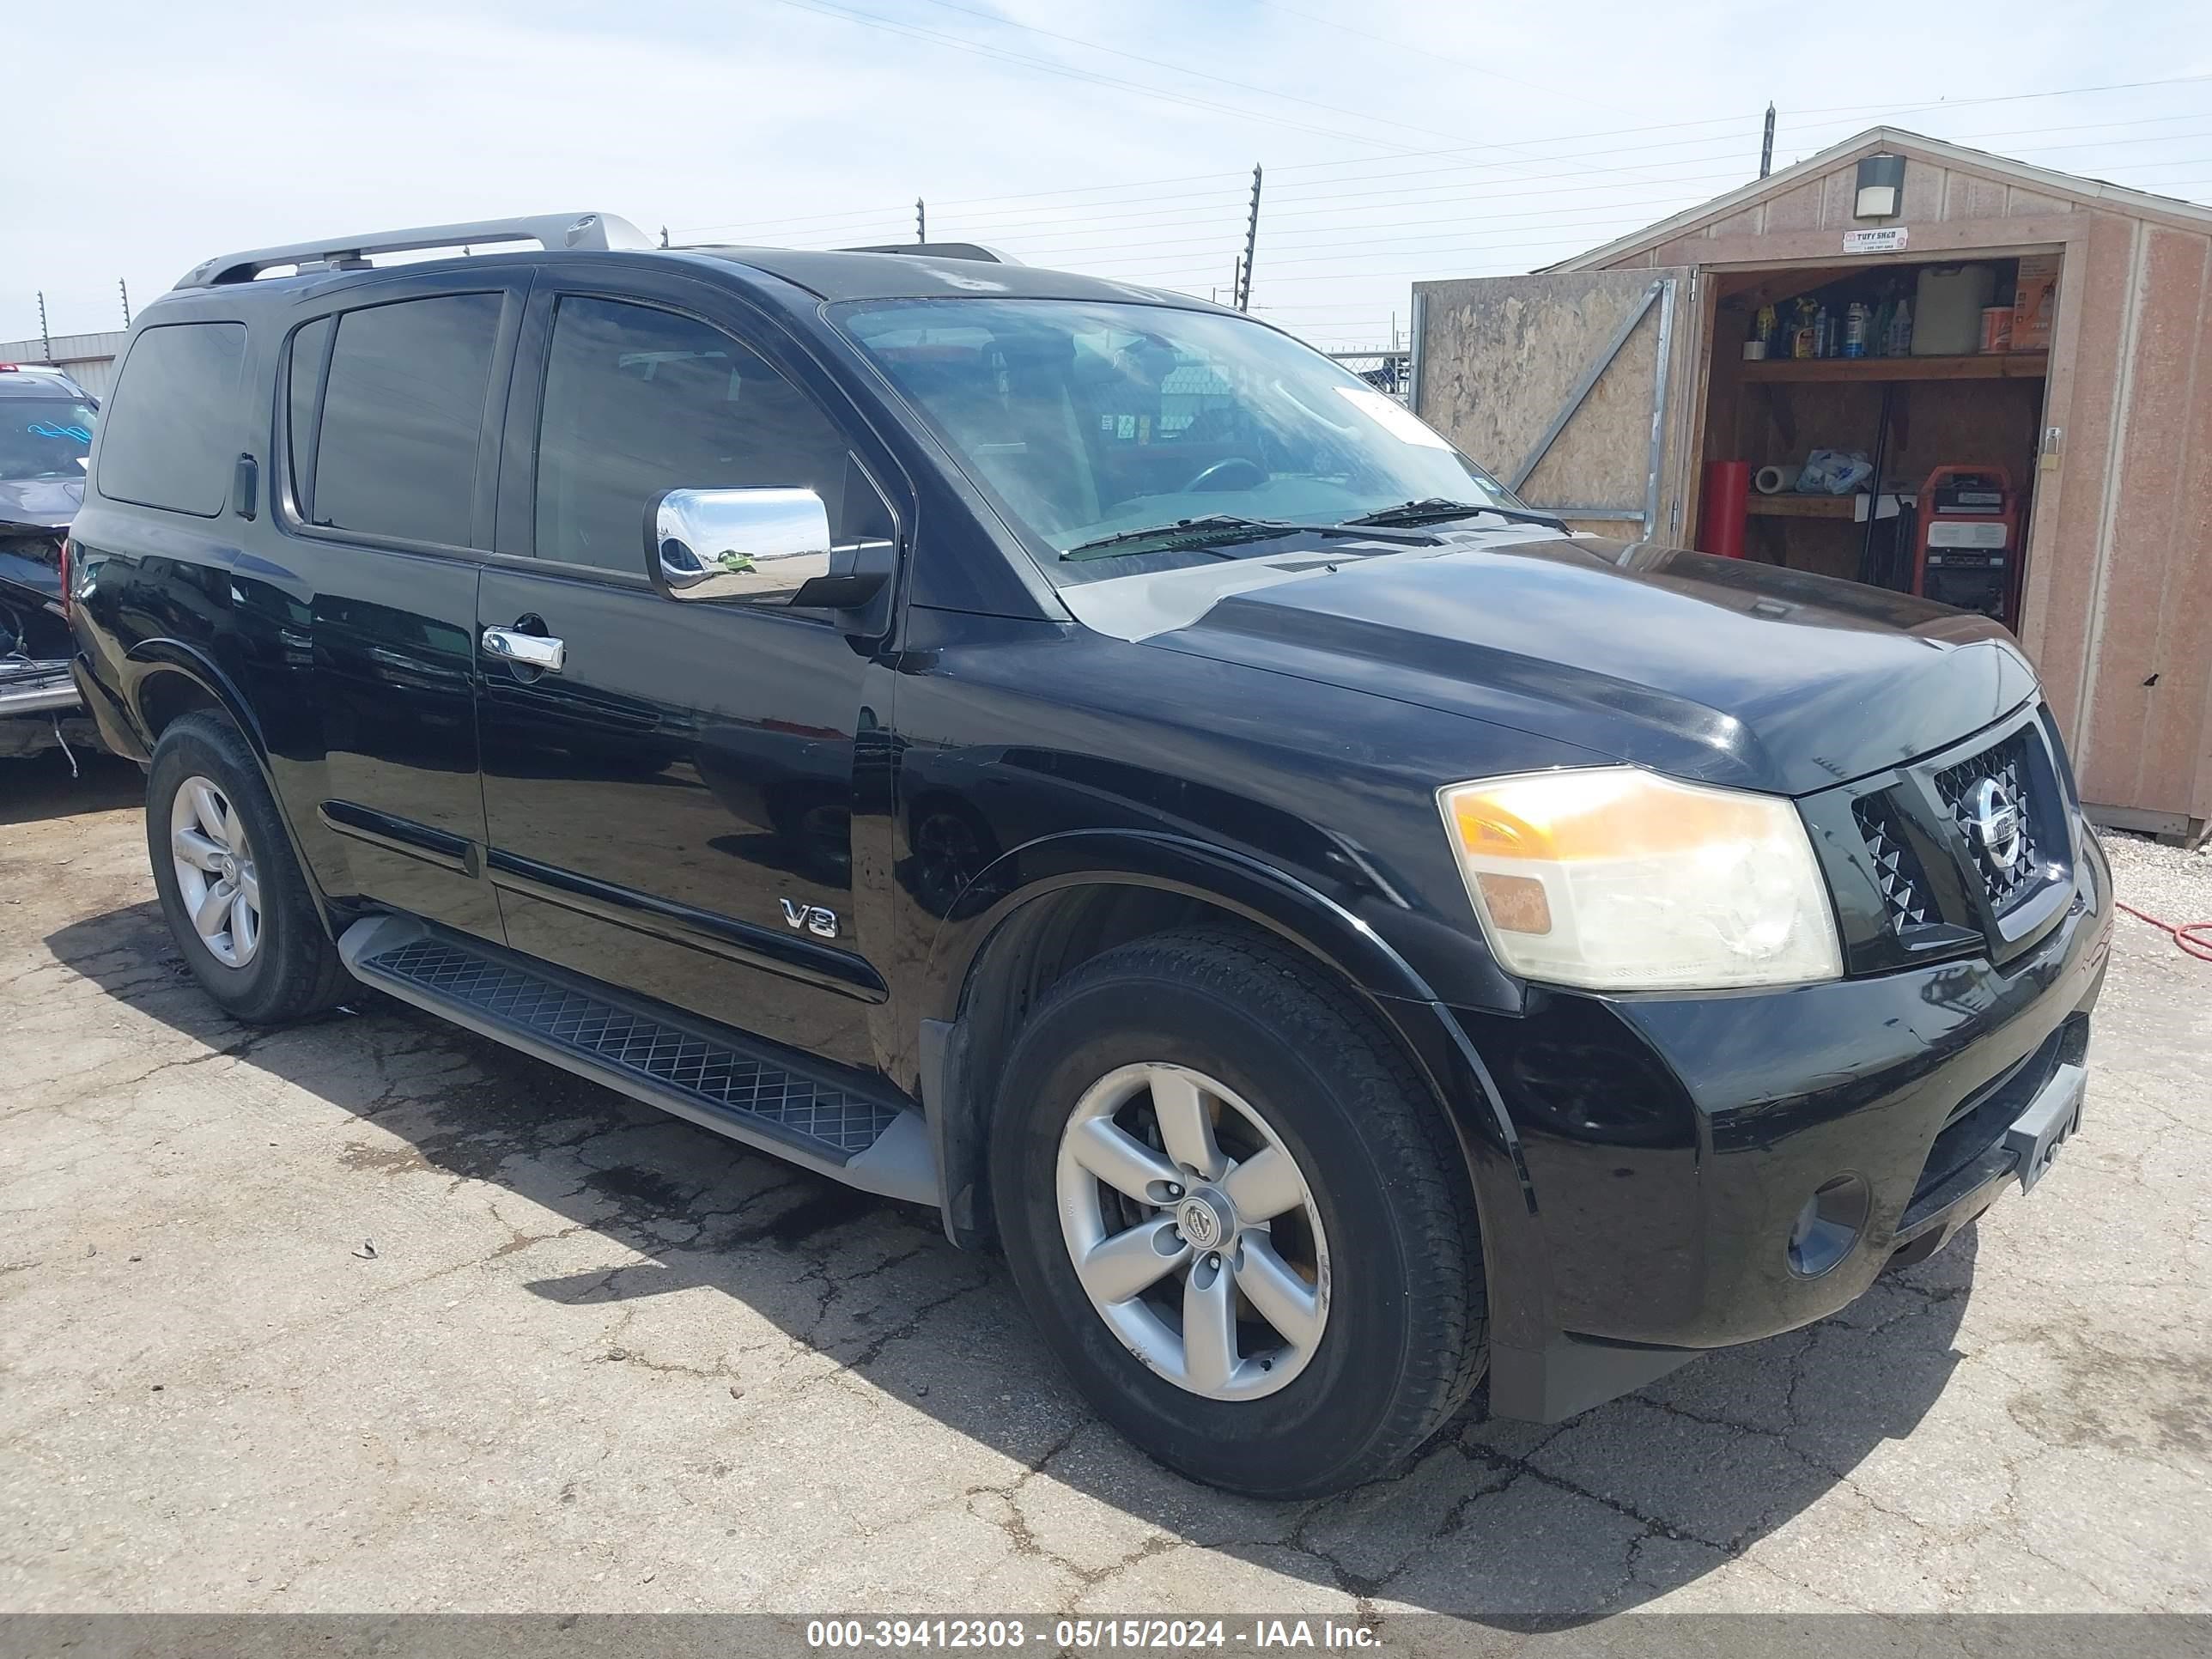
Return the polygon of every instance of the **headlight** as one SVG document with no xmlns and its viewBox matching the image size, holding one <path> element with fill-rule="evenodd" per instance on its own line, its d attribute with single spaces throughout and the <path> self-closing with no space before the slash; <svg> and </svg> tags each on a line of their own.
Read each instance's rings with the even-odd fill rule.
<svg viewBox="0 0 2212 1659">
<path fill-rule="evenodd" d="M 1437 796 L 1474 902 L 1501 964 L 1522 977 L 1599 989 L 1714 988 L 1817 981 L 1841 976 L 1841 953 L 1824 884 L 1802 821 L 1789 800 L 1681 783 L 1623 766 L 1525 775 L 1447 787 Z"/>
</svg>

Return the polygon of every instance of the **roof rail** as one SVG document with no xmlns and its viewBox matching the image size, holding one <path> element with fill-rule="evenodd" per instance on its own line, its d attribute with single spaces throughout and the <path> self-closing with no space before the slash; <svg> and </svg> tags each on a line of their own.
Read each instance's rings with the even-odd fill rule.
<svg viewBox="0 0 2212 1659">
<path fill-rule="evenodd" d="M 645 248 L 654 245 L 636 228 L 617 216 L 586 213 L 530 216 L 395 230 L 222 254 L 195 266 L 174 285 L 179 290 L 250 282 L 264 270 L 283 265 L 362 268 L 369 255 L 487 243 L 534 241 L 547 250 Z"/>
<path fill-rule="evenodd" d="M 840 248 L 837 252 L 893 254 L 967 260 L 1004 264 L 1021 264 L 1021 261 L 1012 256 L 982 245 L 963 242 L 920 242 Z"/>
</svg>

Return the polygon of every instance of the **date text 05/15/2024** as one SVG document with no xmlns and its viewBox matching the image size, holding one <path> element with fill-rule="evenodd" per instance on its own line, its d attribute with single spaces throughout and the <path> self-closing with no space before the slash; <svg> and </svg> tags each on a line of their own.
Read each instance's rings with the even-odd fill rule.
<svg viewBox="0 0 2212 1659">
<path fill-rule="evenodd" d="M 1327 1619 L 1258 1618 L 1231 1621 L 1219 1619 L 1075 1618 L 939 1618 L 923 1619 L 826 1619 L 809 1620 L 805 1634 L 812 1650 L 1013 1650 L 1033 1646 L 1066 1652 L 1159 1651 L 1244 1648 L 1255 1650 L 1304 1649 L 1376 1650 L 1382 1645 L 1379 1633 L 1373 1626 Z"/>
</svg>

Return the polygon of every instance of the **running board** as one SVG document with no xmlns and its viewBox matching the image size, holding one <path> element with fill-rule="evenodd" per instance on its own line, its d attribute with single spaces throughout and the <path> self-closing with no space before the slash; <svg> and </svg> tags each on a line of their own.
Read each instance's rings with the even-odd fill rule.
<svg viewBox="0 0 2212 1659">
<path fill-rule="evenodd" d="M 913 1108 L 840 1079 L 835 1069 L 725 1028 L 619 994 L 517 954 L 404 917 L 381 915 L 355 922 L 338 942 L 347 971 L 368 985 L 578 1075 L 860 1189 L 936 1206 L 941 1199 L 927 1124 Z"/>
</svg>

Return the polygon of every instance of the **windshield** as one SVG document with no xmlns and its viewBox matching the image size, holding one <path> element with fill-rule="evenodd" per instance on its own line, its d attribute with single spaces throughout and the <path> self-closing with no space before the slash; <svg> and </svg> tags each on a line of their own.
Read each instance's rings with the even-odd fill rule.
<svg viewBox="0 0 2212 1659">
<path fill-rule="evenodd" d="M 84 477 L 82 459 L 88 454 L 95 417 L 94 409 L 88 402 L 68 398 L 9 397 L 0 399 L 0 480 Z"/>
<path fill-rule="evenodd" d="M 1058 582 L 1078 582 L 1178 563 L 1196 563 L 1243 549 L 1139 550 L 1104 559 L 1056 557 L 1125 532 L 1220 516 L 1329 525 L 1418 501 L 1513 506 L 1513 496 L 1398 403 L 1296 340 L 1243 318 L 1143 304 L 975 298 L 884 301 L 839 308 L 839 324 L 937 428 L 973 479 L 987 489 Z"/>
</svg>

